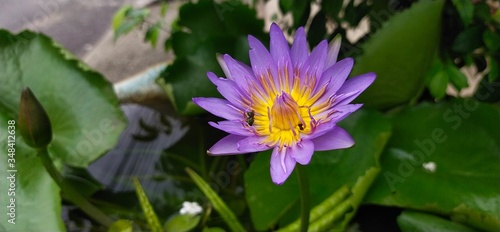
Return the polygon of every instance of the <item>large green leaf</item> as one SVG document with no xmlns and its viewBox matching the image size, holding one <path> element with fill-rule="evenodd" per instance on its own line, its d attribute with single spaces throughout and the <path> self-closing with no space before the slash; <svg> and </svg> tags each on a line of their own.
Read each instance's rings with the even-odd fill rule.
<svg viewBox="0 0 500 232">
<path fill-rule="evenodd" d="M 216 3 L 211 0 L 204 0 L 197 3 L 187 3 L 180 8 L 178 20 L 174 28 L 181 28 L 174 31 L 168 42 L 171 46 L 176 56 L 176 60 L 167 68 L 163 76 L 162 83 L 178 111 L 183 114 L 194 114 L 202 112 L 201 108 L 193 107 L 191 101 L 192 97 L 209 97 L 220 96 L 215 87 L 207 78 L 206 73 L 211 70 L 222 77 L 222 71 L 216 59 L 216 53 L 228 54 L 243 62 L 248 63 L 248 54 L 247 35 L 251 34 L 259 38 L 263 37 L 263 21 L 256 19 L 256 12 L 245 5 L 235 2 Z"/>
<path fill-rule="evenodd" d="M 347 185 L 352 188 L 360 177 L 364 176 L 367 170 L 378 167 L 378 158 L 390 134 L 390 125 L 386 119 L 378 113 L 370 111 L 360 111 L 346 119 L 340 124 L 355 138 L 356 144 L 353 148 L 343 150 L 316 152 L 311 162 L 307 167 L 307 172 L 309 177 L 311 197 L 311 206 L 317 205 L 342 186 Z M 272 183 L 269 172 L 270 151 L 258 154 L 245 175 L 246 195 L 252 218 L 256 229 L 261 230 L 272 228 L 282 217 L 284 224 L 299 217 L 299 192 L 297 180 L 293 174 L 281 187 Z M 353 192 L 353 198 L 362 198 L 365 192 L 361 191 L 359 193 Z"/>
<path fill-rule="evenodd" d="M 3 123 L 0 125 L 1 143 L 0 157 L 4 157 L 2 163 L 6 163 L 7 155 L 6 142 L 7 120 L 17 120 L 18 108 L 21 90 L 29 86 L 47 112 L 52 123 L 53 139 L 49 147 L 50 154 L 57 164 L 66 164 L 79 167 L 84 167 L 97 158 L 114 145 L 125 125 L 124 118 L 110 84 L 99 74 L 89 70 L 76 60 L 66 51 L 46 36 L 26 31 L 14 36 L 6 31 L 0 29 L 0 91 L 2 95 L 0 102 L 0 117 Z M 58 231 L 64 229 L 60 214 L 61 200 L 58 193 L 59 189 L 44 169 L 34 150 L 25 145 L 18 132 L 16 138 L 16 152 L 15 161 L 18 178 L 16 178 L 16 201 L 17 221 L 16 225 L 8 224 L 3 215 L 0 225 L 9 231 Z M 7 174 L 6 165 L 0 165 L 0 175 L 3 180 Z M 4 197 L 0 199 L 0 205 L 7 205 L 9 198 Z M 6 181 L 0 181 L 0 189 L 7 189 Z"/>
<path fill-rule="evenodd" d="M 440 35 L 441 11 L 443 7 L 444 0 L 429 1 L 431 0 L 425 0 L 417 3 L 413 4 L 411 8 L 398 15 L 393 16 L 385 25 L 372 36 L 371 40 L 363 45 L 363 53 L 356 61 L 352 75 L 355 75 L 372 71 L 377 73 L 377 79 L 357 100 L 364 103 L 369 107 L 385 109 L 409 102 L 416 97 L 424 86 L 425 75 L 431 66 L 433 58 L 439 43 Z"/>
<path fill-rule="evenodd" d="M 25 32 L 15 36 L 6 31 L 0 30 L 1 43 L 0 48 L 0 76 L 2 97 L 0 104 L 6 115 L 16 119 L 21 89 L 25 87 L 30 87 L 47 112 L 52 123 L 53 140 L 49 148 L 51 155 L 57 160 L 72 166 L 84 167 L 97 158 L 114 145 L 125 125 L 124 118 L 110 84 L 99 74 L 90 70 L 82 64 L 75 60 L 52 40 L 43 35 Z"/>
<path fill-rule="evenodd" d="M 500 111 L 495 107 L 468 99 L 435 105 L 423 104 L 402 113 L 393 118 L 394 131 L 386 150 L 381 159 L 382 171 L 365 199 L 367 203 L 371 203 L 412 208 L 451 216 L 455 220 L 480 228 L 493 231 L 500 231 L 500 162 Z"/>
<path fill-rule="evenodd" d="M 473 232 L 477 231 L 461 224 L 456 223 L 437 216 L 423 213 L 411 211 L 405 211 L 400 215 L 398 216 L 397 221 L 399 226 L 403 232 L 429 232 L 433 231 L 446 232 Z"/>
<path fill-rule="evenodd" d="M 45 170 L 41 162 L 36 155 L 36 152 L 22 142 L 19 131 L 14 134 L 15 140 L 15 152 L 10 154 L 14 154 L 15 163 L 8 162 L 8 158 L 7 147 L 12 137 L 8 138 L 8 120 L 15 120 L 15 118 L 6 115 L 4 110 L 0 107 L 0 117 L 2 124 L 0 124 L 0 144 L 1 148 L 0 153 L 1 158 L 0 173 L 1 180 L 0 185 L 4 195 L 0 199 L 0 203 L 6 211 L 0 216 L 0 231 L 17 231 L 21 232 L 30 231 L 64 231 L 64 225 L 61 219 L 61 200 L 58 187 Z M 18 124 L 12 124 L 17 128 Z M 8 163 L 14 165 L 8 167 Z M 14 201 L 12 206 L 10 200 Z M 11 180 L 16 181 L 11 184 Z M 8 220 L 16 218 L 10 222 Z M 9 170 L 17 170 L 16 172 Z M 15 175 L 13 179 L 11 175 Z M 12 212 L 12 214 L 5 214 Z"/>
</svg>

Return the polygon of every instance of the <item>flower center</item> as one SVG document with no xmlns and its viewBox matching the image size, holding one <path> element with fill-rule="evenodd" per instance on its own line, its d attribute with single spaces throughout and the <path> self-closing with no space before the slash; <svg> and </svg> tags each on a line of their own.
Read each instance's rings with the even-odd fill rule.
<svg viewBox="0 0 500 232">
<path fill-rule="evenodd" d="M 310 134 L 315 131 L 316 126 L 327 118 L 328 114 L 327 110 L 330 106 L 330 102 L 326 101 L 319 104 L 315 103 L 324 93 L 326 88 L 323 86 L 318 91 L 313 91 L 317 79 L 307 76 L 301 79 L 298 70 L 294 75 L 294 82 L 290 81 L 287 74 L 278 78 L 279 83 L 272 76 L 268 77 L 260 76 L 257 82 L 250 85 L 250 101 L 249 109 L 243 113 L 244 119 L 246 123 L 256 135 L 266 137 L 265 142 L 269 147 L 276 146 L 282 148 L 292 146 L 301 140 L 301 136 Z"/>
<path fill-rule="evenodd" d="M 291 130 L 294 134 L 298 132 L 294 131 L 298 128 L 300 130 L 304 130 L 305 126 L 304 120 L 302 118 L 300 113 L 300 109 L 297 103 L 289 94 L 283 92 L 277 96 L 274 102 L 270 111 L 270 131 L 272 134 L 272 129 L 273 127 L 277 128 L 281 130 Z"/>
<path fill-rule="evenodd" d="M 261 136 L 267 136 L 266 143 L 270 146 L 279 146 L 280 148 L 292 146 L 301 140 L 301 134 L 307 134 L 311 133 L 314 122 L 314 118 L 310 117 L 309 107 L 299 105 L 292 95 L 283 91 L 281 93 L 276 95 L 274 99 L 263 104 L 255 105 L 255 114 L 253 127 L 254 127 L 256 133 Z"/>
</svg>

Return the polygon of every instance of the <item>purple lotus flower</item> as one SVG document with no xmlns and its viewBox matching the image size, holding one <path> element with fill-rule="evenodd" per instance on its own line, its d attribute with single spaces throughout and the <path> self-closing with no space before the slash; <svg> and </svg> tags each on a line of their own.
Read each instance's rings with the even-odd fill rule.
<svg viewBox="0 0 500 232">
<path fill-rule="evenodd" d="M 354 139 L 344 130 L 335 124 L 359 108 L 363 104 L 349 104 L 375 80 L 375 73 L 368 73 L 346 80 L 353 66 L 353 58 L 347 58 L 337 62 L 337 58 L 340 46 L 340 39 L 334 39 L 329 45 L 325 40 L 320 42 L 310 54 L 303 27 L 299 28 L 296 32 L 291 48 L 278 25 L 272 24 L 270 31 L 270 52 L 254 36 L 248 35 L 251 68 L 227 55 L 219 56 L 219 62 L 227 78 L 218 78 L 212 71 L 207 74 L 209 79 L 216 85 L 218 90 L 225 99 L 211 98 L 192 98 L 196 104 L 213 114 L 227 120 L 216 123 L 210 122 L 212 126 L 230 134 L 219 141 L 208 150 L 209 155 L 225 155 L 249 153 L 273 149 L 270 164 L 271 177 L 274 183 L 282 184 L 292 172 L 297 162 L 303 165 L 309 164 L 314 151 L 318 151 L 347 148 L 354 145 Z"/>
</svg>

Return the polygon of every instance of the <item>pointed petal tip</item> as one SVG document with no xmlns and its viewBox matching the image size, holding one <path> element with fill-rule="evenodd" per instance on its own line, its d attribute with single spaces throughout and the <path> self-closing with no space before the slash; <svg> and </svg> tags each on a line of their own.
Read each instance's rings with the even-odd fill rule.
<svg viewBox="0 0 500 232">
<path fill-rule="evenodd" d="M 372 80 L 376 79 L 376 75 L 377 76 L 375 72 L 369 72 L 361 74 L 360 74 L 352 78 L 358 77 L 363 78 L 367 80 L 374 79 Z"/>
<path fill-rule="evenodd" d="M 241 114 L 239 108 L 231 104 L 228 100 L 224 99 L 208 97 L 195 97 L 197 98 L 192 98 L 193 102 L 200 107 L 213 114 L 216 116 L 229 120 L 236 120 L 241 118 Z"/>
<path fill-rule="evenodd" d="M 272 180 L 274 184 L 278 185 L 282 185 L 285 181 L 284 180 L 282 181 L 278 181 Z"/>
<path fill-rule="evenodd" d="M 341 34 L 337 34 L 333 39 L 332 41 L 341 41 L 342 39 L 342 35 Z"/>
<path fill-rule="evenodd" d="M 251 50 L 257 49 L 256 48 L 256 44 L 257 46 L 260 42 L 261 43 L 258 39 L 251 35 L 248 35 L 248 42 L 250 49 Z"/>
<path fill-rule="evenodd" d="M 244 154 L 249 152 L 243 152 L 239 150 L 238 151 L 237 144 L 238 142 L 246 137 L 242 136 L 230 134 L 220 140 L 207 150 L 207 154 L 211 155 L 212 156 L 231 155 Z"/>
<path fill-rule="evenodd" d="M 345 148 L 350 148 L 354 147 L 356 143 L 355 142 L 353 139 L 353 143 L 349 146 Z"/>
<path fill-rule="evenodd" d="M 222 63 L 225 62 L 224 59 L 225 54 L 223 54 L 217 53 L 216 56 L 216 58 L 220 66 L 221 64 L 221 66 L 226 64 Z"/>
<path fill-rule="evenodd" d="M 276 25 L 278 24 L 274 22 L 271 24 L 270 31 L 276 30 L 280 30 L 278 31 L 282 32 L 281 27 L 280 29 L 279 25 Z"/>
<path fill-rule="evenodd" d="M 350 57 L 346 57 L 348 58 L 345 58 L 335 63 L 335 65 L 337 65 L 341 67 L 347 68 L 349 73 L 351 72 L 354 65 L 354 59 Z"/>
<path fill-rule="evenodd" d="M 321 47 L 320 46 L 325 49 L 328 47 L 328 43 L 327 40 L 323 39 L 325 40 L 320 41 L 320 43 L 318 43 L 317 47 Z"/>
<path fill-rule="evenodd" d="M 366 73 L 353 77 L 351 81 L 352 82 L 353 82 L 357 88 L 359 88 L 360 91 L 363 91 L 371 85 L 373 84 L 373 83 L 376 79 L 376 73 L 372 72 L 368 72 L 370 73 Z"/>
<path fill-rule="evenodd" d="M 376 77 L 376 73 L 372 72 L 367 73 L 364 75 L 368 76 L 366 78 L 372 81 L 370 82 L 373 83 L 375 81 Z"/>
<path fill-rule="evenodd" d="M 217 75 L 214 73 L 210 71 L 209 70 L 206 74 L 209 79 L 218 79 Z"/>
<path fill-rule="evenodd" d="M 329 42 L 328 47 L 327 62 L 325 63 L 327 63 L 325 68 L 329 68 L 330 67 L 337 62 L 338 56 L 341 46 L 342 39 L 339 33 Z"/>
<path fill-rule="evenodd" d="M 271 179 L 273 183 L 277 185 L 281 185 L 285 182 L 289 175 L 288 175 L 285 173 L 277 174 L 279 173 L 273 172 L 271 170 Z"/>
<path fill-rule="evenodd" d="M 299 39 L 300 36 L 302 40 L 303 37 L 305 41 L 305 32 L 304 27 L 299 27 L 295 32 L 294 39 L 294 43 L 295 41 L 295 40 Z"/>
<path fill-rule="evenodd" d="M 284 34 L 282 29 L 275 23 L 274 22 L 271 26 L 270 31 L 270 36 L 273 37 L 281 37 L 286 40 L 284 37 Z"/>
<path fill-rule="evenodd" d="M 349 63 L 351 66 L 354 65 L 354 59 L 351 57 L 347 57 L 343 59 L 338 62 L 341 62 L 343 61 Z"/>
<path fill-rule="evenodd" d="M 194 97 L 190 100 L 192 100 L 192 102 L 196 104 L 197 105 L 198 105 L 197 101 L 201 98 L 199 97 Z"/>
<path fill-rule="evenodd" d="M 337 56 L 340 49 L 341 44 L 342 40 L 342 36 L 339 34 L 337 34 L 329 43 L 328 45 L 329 51 L 337 53 L 335 54 L 331 54 Z"/>
</svg>

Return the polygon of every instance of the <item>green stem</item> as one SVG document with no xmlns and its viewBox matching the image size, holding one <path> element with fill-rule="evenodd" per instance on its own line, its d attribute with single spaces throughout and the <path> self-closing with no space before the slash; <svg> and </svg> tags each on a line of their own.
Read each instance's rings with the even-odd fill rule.
<svg viewBox="0 0 500 232">
<path fill-rule="evenodd" d="M 323 231 L 332 230 L 332 223 L 339 220 L 340 219 L 348 212 L 352 211 L 351 198 L 350 196 L 349 198 L 345 200 L 342 202 L 332 210 L 324 215 L 314 222 L 313 222 L 309 228 L 309 232 L 321 232 Z"/>
<path fill-rule="evenodd" d="M 310 225 L 313 224 L 317 220 L 329 212 L 333 210 L 342 202 L 351 195 L 351 191 L 348 187 L 344 185 L 318 205 L 311 209 L 309 221 Z M 300 224 L 300 218 L 295 221 L 284 228 L 280 229 L 279 232 L 294 232 L 299 230 Z M 310 226 L 309 229 L 312 227 Z"/>
<path fill-rule="evenodd" d="M 306 167 L 299 164 L 296 167 L 297 172 L 298 176 L 298 181 L 300 190 L 301 202 L 301 216 L 300 231 L 303 232 L 307 232 L 308 230 L 309 221 L 310 213 L 309 201 L 310 195 L 309 190 L 308 179 L 306 171 Z"/>
<path fill-rule="evenodd" d="M 205 130 L 203 126 L 199 126 L 200 130 L 198 141 L 199 141 L 199 149 L 200 161 L 200 172 L 204 179 L 208 179 L 207 164 L 206 165 L 207 150 L 205 150 L 205 141 L 203 135 L 205 135 Z"/>
<path fill-rule="evenodd" d="M 99 223 L 107 227 L 109 227 L 114 221 L 112 218 L 105 214 L 100 210 L 93 205 L 84 197 L 77 191 L 71 186 L 71 184 L 64 180 L 62 176 L 56 168 L 51 158 L 50 157 L 46 147 L 38 150 L 38 154 L 45 168 L 52 178 L 57 184 L 68 199 L 70 201 L 78 207 L 89 216 Z"/>
</svg>

